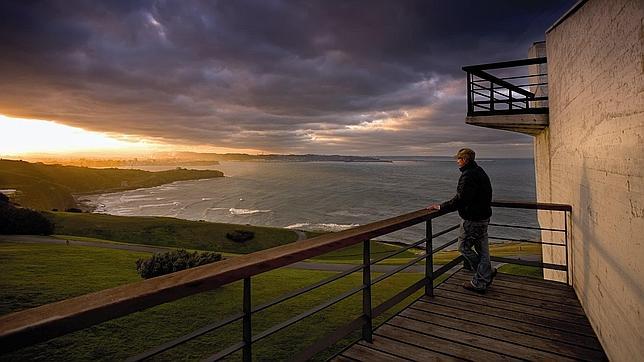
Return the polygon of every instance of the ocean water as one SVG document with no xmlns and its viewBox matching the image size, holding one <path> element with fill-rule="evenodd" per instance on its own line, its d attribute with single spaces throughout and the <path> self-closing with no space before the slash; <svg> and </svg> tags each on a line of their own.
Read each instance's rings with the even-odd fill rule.
<svg viewBox="0 0 644 362">
<path fill-rule="evenodd" d="M 377 163 L 347 162 L 226 162 L 210 167 L 189 167 L 203 169 L 213 168 L 223 171 L 226 176 L 222 178 L 180 182 L 149 188 L 89 196 L 84 197 L 97 206 L 95 212 L 131 216 L 165 216 L 194 220 L 282 227 L 304 230 L 336 231 L 384 219 L 423 208 L 432 203 L 447 200 L 453 196 L 460 173 L 454 159 L 438 157 L 392 157 L 390 162 Z M 484 159 L 478 161 L 492 179 L 494 199 L 535 201 L 534 163 L 532 159 Z M 493 222 L 536 226 L 536 213 L 532 211 L 494 208 Z M 379 238 L 407 243 L 419 240 L 424 236 L 424 226 L 417 226 Z M 434 232 L 458 223 L 460 218 L 454 213 L 434 220 Z M 511 229 L 491 227 L 490 232 L 506 237 L 536 237 L 536 233 L 520 233 Z M 137 168 L 156 171 L 173 167 L 150 166 Z M 437 245 L 456 237 L 454 232 L 437 241 Z"/>
</svg>

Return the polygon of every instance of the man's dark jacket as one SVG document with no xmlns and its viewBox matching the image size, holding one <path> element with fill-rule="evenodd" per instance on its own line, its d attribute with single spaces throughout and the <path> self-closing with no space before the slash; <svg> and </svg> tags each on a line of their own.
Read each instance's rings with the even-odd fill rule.
<svg viewBox="0 0 644 362">
<path fill-rule="evenodd" d="M 458 210 L 459 214 L 464 220 L 479 221 L 490 218 L 492 213 L 491 208 L 492 190 L 489 178 L 483 169 L 475 162 L 475 161 L 471 161 L 459 169 L 462 173 L 459 179 L 456 194 L 452 199 L 441 204 L 441 211 L 450 212 Z"/>
</svg>

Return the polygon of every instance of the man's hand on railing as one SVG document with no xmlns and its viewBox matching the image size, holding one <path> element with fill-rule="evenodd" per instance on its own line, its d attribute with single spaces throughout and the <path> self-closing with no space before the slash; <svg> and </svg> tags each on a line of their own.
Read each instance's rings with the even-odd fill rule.
<svg viewBox="0 0 644 362">
<path fill-rule="evenodd" d="M 427 205 L 426 209 L 432 211 L 436 210 L 440 210 L 440 204 L 432 204 L 428 206 Z"/>
</svg>

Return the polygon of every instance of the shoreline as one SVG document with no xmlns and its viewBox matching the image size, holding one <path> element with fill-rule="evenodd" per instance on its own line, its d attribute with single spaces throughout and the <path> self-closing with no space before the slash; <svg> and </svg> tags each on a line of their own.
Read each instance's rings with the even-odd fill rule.
<svg viewBox="0 0 644 362">
<path fill-rule="evenodd" d="M 81 212 L 91 213 L 95 213 L 95 211 L 98 207 L 100 205 L 97 205 L 91 202 L 91 200 L 85 199 L 79 199 L 80 196 L 86 196 L 84 195 L 80 195 L 72 194 L 72 196 L 77 207 L 77 208 L 81 210 Z"/>
<path fill-rule="evenodd" d="M 178 180 L 158 185 L 146 187 L 126 188 L 118 188 L 98 190 L 89 192 L 75 193 L 71 194 L 74 199 L 77 208 L 84 212 L 88 212 L 93 213 L 101 205 L 95 203 L 88 199 L 83 199 L 83 197 L 94 196 L 101 196 L 107 194 L 131 191 L 147 189 L 169 185 L 177 183 L 205 180 L 227 177 L 222 174 L 222 176 L 209 177 L 186 180 Z"/>
</svg>

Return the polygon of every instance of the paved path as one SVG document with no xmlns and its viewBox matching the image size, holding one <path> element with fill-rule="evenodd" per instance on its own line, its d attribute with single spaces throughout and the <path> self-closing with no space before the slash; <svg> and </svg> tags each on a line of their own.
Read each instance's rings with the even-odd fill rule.
<svg viewBox="0 0 644 362">
<path fill-rule="evenodd" d="M 155 253 L 167 252 L 174 249 L 169 248 L 130 244 L 126 244 L 103 242 L 80 241 L 76 240 L 66 240 L 47 236 L 29 235 L 0 235 L 0 242 L 36 243 L 63 244 L 79 246 L 98 247 L 103 248 L 123 250 L 142 252 Z"/>
</svg>

